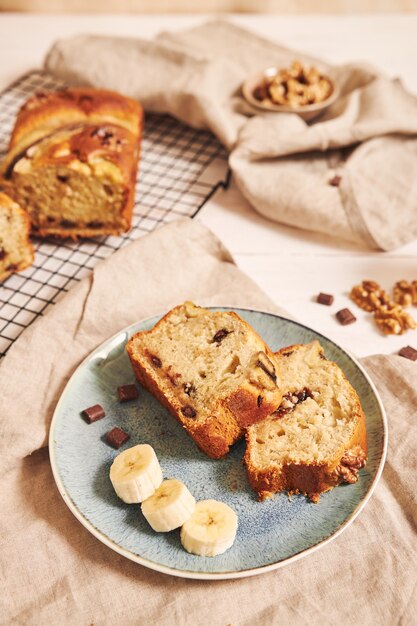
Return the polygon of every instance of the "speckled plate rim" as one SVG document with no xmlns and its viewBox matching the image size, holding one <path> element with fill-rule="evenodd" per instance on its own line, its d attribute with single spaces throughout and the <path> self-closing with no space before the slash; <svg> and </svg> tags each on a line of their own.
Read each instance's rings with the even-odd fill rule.
<svg viewBox="0 0 417 626">
<path fill-rule="evenodd" d="M 379 466 L 366 494 L 356 507 L 335 532 L 316 544 L 289 557 L 277 562 L 254 568 L 239 571 L 207 572 L 198 572 L 186 570 L 180 570 L 159 564 L 134 554 L 110 539 L 94 525 L 87 520 L 70 497 L 60 477 L 56 455 L 55 431 L 64 397 L 68 391 L 74 376 L 84 367 L 87 362 L 96 357 L 105 349 L 107 355 L 115 346 L 120 344 L 120 340 L 116 341 L 121 336 L 130 337 L 137 327 L 150 321 L 163 316 L 166 312 L 142 319 L 121 330 L 108 339 L 104 341 L 85 358 L 74 371 L 67 383 L 56 406 L 51 422 L 49 437 L 49 455 L 53 476 L 59 492 L 68 508 L 76 518 L 91 534 L 105 545 L 122 556 L 147 568 L 165 574 L 182 578 L 201 580 L 219 580 L 244 578 L 272 571 L 288 565 L 309 555 L 326 545 L 341 534 L 356 518 L 364 508 L 371 497 L 381 477 L 387 455 L 388 439 L 388 429 L 386 413 L 378 392 L 368 374 L 352 354 L 324 335 L 305 325 L 286 317 L 264 311 L 260 309 L 222 305 L 215 307 L 206 307 L 210 309 L 228 308 L 237 312 L 241 311 L 259 313 L 285 321 L 289 322 L 309 331 L 331 343 L 351 360 L 364 377 L 373 393 L 379 407 L 383 426 L 383 444 Z"/>
</svg>

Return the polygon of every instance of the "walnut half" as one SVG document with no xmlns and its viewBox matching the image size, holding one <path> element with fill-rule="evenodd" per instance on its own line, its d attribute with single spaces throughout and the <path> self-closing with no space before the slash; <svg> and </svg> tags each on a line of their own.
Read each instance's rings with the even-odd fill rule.
<svg viewBox="0 0 417 626">
<path fill-rule="evenodd" d="M 393 334 L 397 335 L 405 333 L 409 329 L 413 329 L 417 328 L 417 325 L 414 319 L 399 305 L 394 305 L 384 305 L 374 312 L 374 318 L 377 325 L 384 334 Z"/>
<path fill-rule="evenodd" d="M 346 451 L 334 471 L 334 475 L 342 482 L 346 482 L 352 484 L 357 482 L 359 470 L 366 465 L 366 454 L 359 445 L 350 450 Z"/>
<path fill-rule="evenodd" d="M 417 305 L 417 280 L 410 282 L 405 280 L 401 280 L 395 283 L 393 291 L 394 299 L 395 303 L 404 306 Z"/>
<path fill-rule="evenodd" d="M 350 293 L 350 297 L 357 306 L 366 311 L 371 312 L 375 311 L 383 305 L 393 304 L 390 300 L 388 295 L 385 290 L 383 290 L 379 284 L 373 281 L 365 280 L 361 284 L 353 287 Z"/>
</svg>

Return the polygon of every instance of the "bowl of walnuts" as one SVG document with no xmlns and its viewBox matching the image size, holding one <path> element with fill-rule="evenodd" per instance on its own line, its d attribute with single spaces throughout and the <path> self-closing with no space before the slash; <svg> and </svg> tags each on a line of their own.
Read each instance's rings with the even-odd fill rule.
<svg viewBox="0 0 417 626">
<path fill-rule="evenodd" d="M 289 67 L 270 67 L 248 78 L 242 86 L 242 93 L 247 102 L 253 106 L 264 111 L 277 112 L 289 112 L 296 113 L 306 120 L 316 117 L 336 101 L 340 94 L 340 90 L 334 80 L 327 74 L 317 67 L 304 65 L 295 59 Z"/>
</svg>

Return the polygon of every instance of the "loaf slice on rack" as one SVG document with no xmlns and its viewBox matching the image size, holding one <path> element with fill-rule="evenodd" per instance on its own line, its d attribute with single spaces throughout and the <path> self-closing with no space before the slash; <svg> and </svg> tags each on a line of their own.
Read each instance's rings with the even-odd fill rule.
<svg viewBox="0 0 417 626">
<path fill-rule="evenodd" d="M 142 109 L 138 103 L 121 95 L 101 90 L 68 90 L 48 94 L 39 94 L 27 102 L 19 113 L 11 139 L 9 152 L 2 167 L 3 187 L 28 213 L 32 226 L 32 232 L 39 236 L 69 237 L 73 238 L 122 233 L 130 229 L 142 130 Z"/>
<path fill-rule="evenodd" d="M 244 427 L 266 417 L 280 405 L 281 397 L 278 360 L 264 342 L 250 326 L 234 312 L 213 312 L 188 302 L 175 308 L 159 321 L 152 330 L 137 333 L 128 342 L 127 349 L 136 377 L 177 419 L 199 447 L 210 457 L 217 458 L 224 456 L 232 445 L 242 436 Z"/>
<path fill-rule="evenodd" d="M 367 442 L 365 417 L 357 394 L 337 364 L 325 359 L 323 350 L 318 341 L 312 343 L 285 348 L 276 354 L 281 372 L 283 399 L 277 411 L 263 421 L 248 428 L 246 435 L 247 446 L 245 460 L 249 482 L 262 499 L 284 490 L 306 494 L 314 501 L 318 501 L 320 494 L 343 482 L 357 482 L 359 469 L 366 464 Z"/>
<path fill-rule="evenodd" d="M 13 201 L 5 194 L 0 192 L 0 281 L 4 280 L 13 273 L 21 271 L 32 264 L 34 256 L 33 248 L 29 240 L 30 223 L 27 214 L 22 210 L 20 206 Z"/>
</svg>

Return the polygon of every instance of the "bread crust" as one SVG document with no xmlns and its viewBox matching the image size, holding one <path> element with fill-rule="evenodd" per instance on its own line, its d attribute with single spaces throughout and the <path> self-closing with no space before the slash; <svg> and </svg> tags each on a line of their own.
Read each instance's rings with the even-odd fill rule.
<svg viewBox="0 0 417 626">
<path fill-rule="evenodd" d="M 321 493 L 325 492 L 346 481 L 343 472 L 338 471 L 346 458 L 349 464 L 349 454 L 354 459 L 360 459 L 364 466 L 368 449 L 367 442 L 366 419 L 356 392 L 351 386 L 343 372 L 343 379 L 351 389 L 351 393 L 354 397 L 355 410 L 357 421 L 354 431 L 348 441 L 336 451 L 333 457 L 328 459 L 326 463 L 287 463 L 280 465 L 271 462 L 268 468 L 260 469 L 252 462 L 251 447 L 254 443 L 251 431 L 246 431 L 246 450 L 244 458 L 249 483 L 258 494 L 261 501 L 279 492 L 300 493 L 309 497 L 314 502 L 318 502 Z M 275 354 L 285 356 L 304 346 L 296 344 L 282 349 Z M 325 358 L 321 348 L 322 358 Z M 339 369 L 336 364 L 331 364 Z"/>
<path fill-rule="evenodd" d="M 128 341 L 127 350 L 137 380 L 142 385 L 167 408 L 192 438 L 200 449 L 210 457 L 215 459 L 223 457 L 228 452 L 230 447 L 244 435 L 244 427 L 262 419 L 276 409 L 277 405 L 265 401 L 259 404 L 259 393 L 254 391 L 254 387 L 243 385 L 224 398 L 219 398 L 216 404 L 212 407 L 211 414 L 202 423 L 194 422 L 192 418 L 188 418 L 183 414 L 184 402 L 179 400 L 173 387 L 171 394 L 168 388 L 162 388 L 160 370 L 152 367 L 150 360 L 140 358 L 135 352 L 135 337 L 151 333 L 160 326 L 164 324 L 171 315 L 175 315 L 182 305 L 180 305 L 169 312 L 157 323 L 153 329 L 136 334 Z M 260 339 L 253 329 L 235 313 L 229 312 L 241 322 L 249 332 L 253 333 Z M 274 355 L 267 346 L 262 342 L 267 354 Z M 280 393 L 277 402 L 279 404 Z"/>
<path fill-rule="evenodd" d="M 141 136 L 143 124 L 143 109 L 137 101 L 112 91 L 100 89 L 86 88 L 69 88 L 50 92 L 43 91 L 37 93 L 26 101 L 19 111 L 9 144 L 9 152 L 21 143 L 21 148 L 30 144 L 41 137 L 50 134 L 55 129 L 73 124 L 100 124 L 113 123 L 125 128 L 138 138 Z"/>
<path fill-rule="evenodd" d="M 2 282 L 12 274 L 24 270 L 32 264 L 34 260 L 34 249 L 29 239 L 30 227 L 30 221 L 26 212 L 6 194 L 0 191 L 0 207 L 4 207 L 9 209 L 14 212 L 19 214 L 23 222 L 22 237 L 25 242 L 25 246 L 28 258 L 15 265 L 12 269 L 0 269 L 0 282 Z"/>
</svg>

